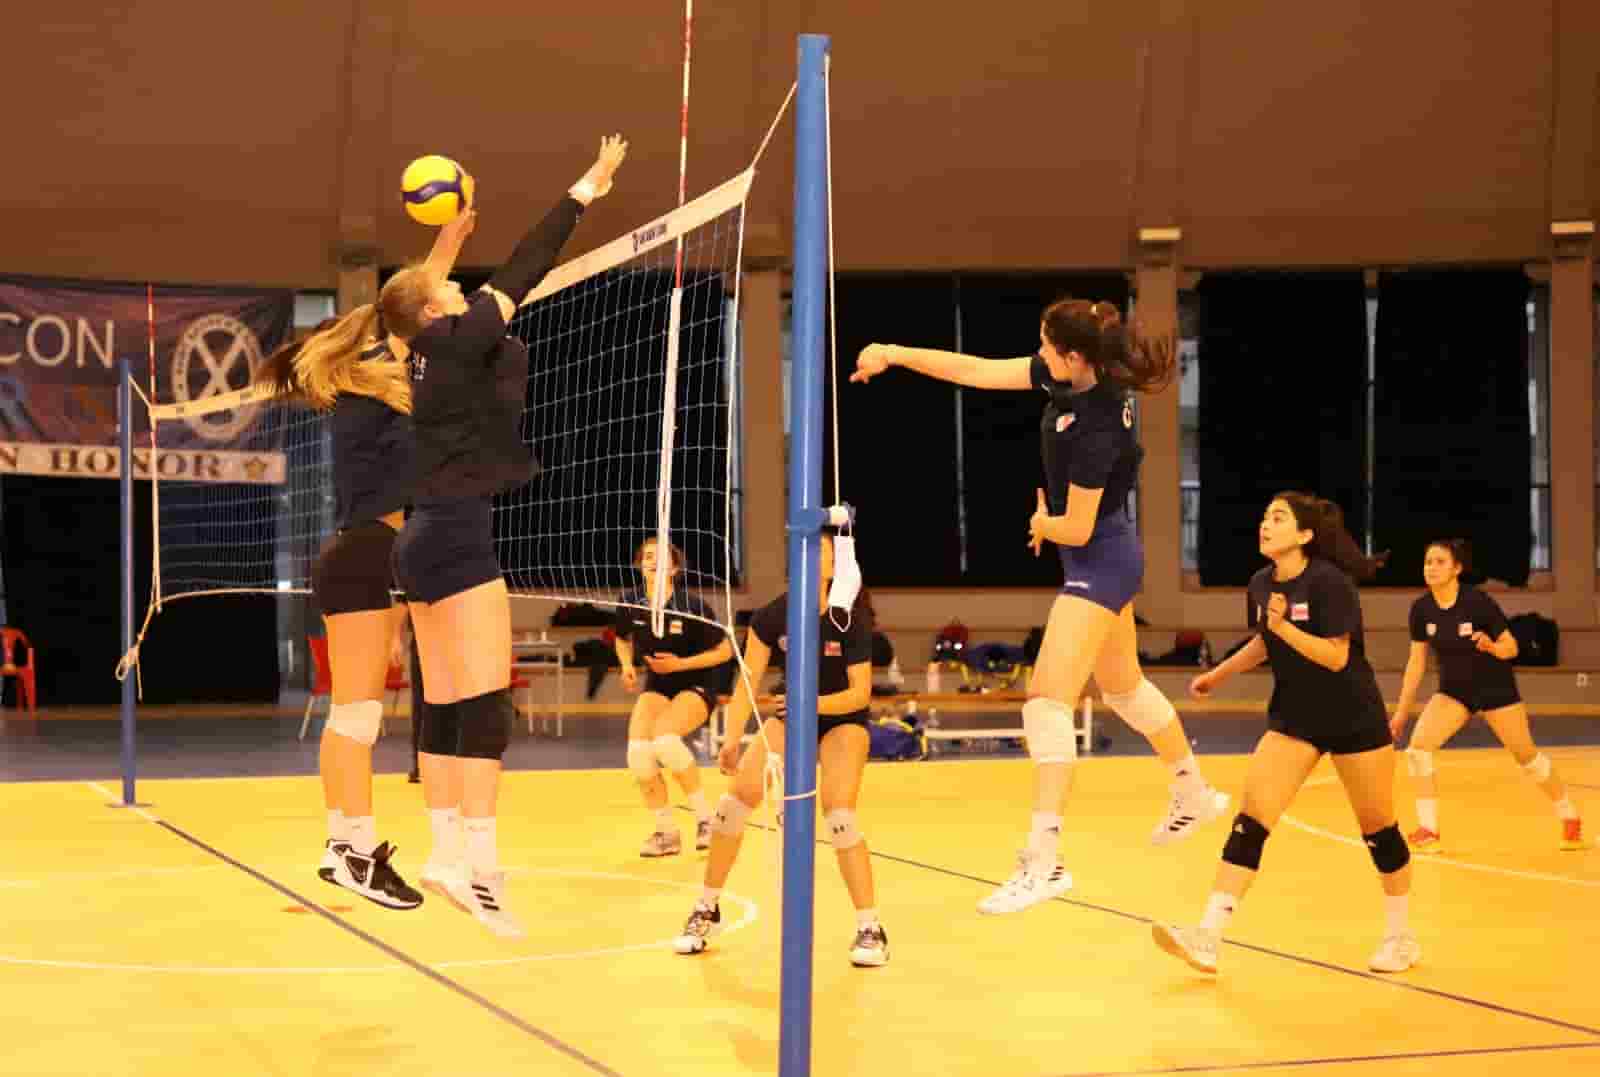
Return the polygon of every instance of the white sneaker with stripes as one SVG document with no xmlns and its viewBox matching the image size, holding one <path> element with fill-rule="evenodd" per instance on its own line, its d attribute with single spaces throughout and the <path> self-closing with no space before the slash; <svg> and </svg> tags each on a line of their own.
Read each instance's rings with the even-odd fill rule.
<svg viewBox="0 0 1600 1077">
<path fill-rule="evenodd" d="M 1062 895 L 1072 888 L 1072 878 L 1054 857 L 1049 865 L 1035 865 L 1025 850 L 1018 858 L 1018 870 L 996 890 L 979 902 L 977 908 L 980 913 L 991 915 L 1015 913 Z"/>
<path fill-rule="evenodd" d="M 1172 844 L 1189 836 L 1201 826 L 1224 815 L 1230 807 L 1232 797 L 1208 785 L 1198 792 L 1187 796 L 1174 790 L 1168 812 L 1163 820 L 1152 830 L 1151 843 L 1158 846 Z"/>
<path fill-rule="evenodd" d="M 470 912 L 495 935 L 508 938 L 523 938 L 526 933 L 521 923 L 507 908 L 505 900 L 505 872 L 496 872 L 487 876 L 473 876 L 467 892 L 470 899 Z"/>
</svg>

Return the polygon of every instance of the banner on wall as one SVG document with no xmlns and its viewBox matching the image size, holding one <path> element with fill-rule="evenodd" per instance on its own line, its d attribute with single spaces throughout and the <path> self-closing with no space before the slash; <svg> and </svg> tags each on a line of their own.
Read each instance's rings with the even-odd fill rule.
<svg viewBox="0 0 1600 1077">
<path fill-rule="evenodd" d="M 206 399 L 246 387 L 256 367 L 288 336 L 293 318 L 293 292 L 161 286 L 154 288 L 154 365 L 149 361 L 150 307 L 144 285 L 0 276 L 0 473 L 116 478 L 119 474 L 117 395 L 120 361 L 131 360 L 135 383 L 154 403 L 203 404 Z M 197 407 L 194 414 L 161 423 L 153 460 L 150 453 L 148 409 L 134 403 L 134 477 L 230 483 L 282 483 L 287 469 L 274 423 L 263 422 L 266 407 L 254 403 L 216 412 Z"/>
</svg>

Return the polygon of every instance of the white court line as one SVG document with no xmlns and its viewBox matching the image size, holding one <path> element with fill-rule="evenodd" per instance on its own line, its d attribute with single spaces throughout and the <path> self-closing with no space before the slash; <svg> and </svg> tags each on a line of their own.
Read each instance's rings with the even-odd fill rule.
<svg viewBox="0 0 1600 1077">
<path fill-rule="evenodd" d="M 394 963 L 363 966 L 332 967 L 251 967 L 158 965 L 21 958 L 0 954 L 0 964 L 80 970 L 231 975 L 249 974 L 258 975 L 354 973 L 391 971 L 405 967 Z M 496 967 L 611 955 L 669 948 L 674 940 L 665 940 L 552 954 L 529 955 L 516 957 L 425 963 L 436 969 Z M 585 869 L 543 868 L 509 868 L 508 873 L 535 874 L 642 882 L 671 889 L 699 892 L 701 885 L 619 873 L 596 872 Z M 743 909 L 740 918 L 724 927 L 721 934 L 727 935 L 747 927 L 759 918 L 759 906 L 752 900 L 725 890 L 722 896 Z M 110 791 L 98 783 L 86 782 L 88 786 L 112 803 L 121 803 Z M 161 822 L 154 815 L 139 808 L 131 809 L 153 824 Z M 214 870 L 208 867 L 169 870 Z M 149 874 L 165 869 L 149 869 L 138 874 Z"/>
<path fill-rule="evenodd" d="M 1526 871 L 1476 863 L 1436 854 L 1412 852 L 1412 858 L 1430 863 L 1456 867 L 1460 869 L 1536 881 L 1552 882 L 1590 888 L 1600 888 L 1600 880 L 1590 880 L 1539 872 Z M 1365 849 L 1365 841 L 1329 831 L 1305 822 L 1285 812 L 1280 819 L 1306 832 L 1341 843 Z M 1340 782 L 1336 774 L 1306 781 L 1302 788 L 1326 786 Z"/>
</svg>

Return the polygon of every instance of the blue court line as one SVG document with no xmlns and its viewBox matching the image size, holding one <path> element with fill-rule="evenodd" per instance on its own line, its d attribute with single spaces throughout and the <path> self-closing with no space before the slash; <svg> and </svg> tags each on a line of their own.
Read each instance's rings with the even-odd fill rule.
<svg viewBox="0 0 1600 1077">
<path fill-rule="evenodd" d="M 313 912 L 419 974 L 475 1004 L 509 1024 L 597 1073 L 612 1077 L 621 1077 L 620 1073 L 533 1025 L 462 984 L 435 970 L 324 908 L 320 904 L 305 897 L 261 872 L 231 857 L 166 820 L 148 816 L 156 824 L 214 857 L 248 875 Z"/>
<path fill-rule="evenodd" d="M 1326 1065 L 1494 1055 L 1600 1048 L 1600 1042 L 1573 1044 L 1551 1044 L 1493 1048 L 1473 1048 L 1352 1056 L 1180 1066 L 1154 1069 L 1132 1070 L 1082 1071 L 1060 1077 L 1165 1077 L 1169 1075 L 1195 1074 L 1283 1068 L 1297 1068 Z"/>
<path fill-rule="evenodd" d="M 1253 944 L 1223 939 L 1222 944 L 1391 987 L 1463 1004 L 1510 1016 L 1518 1017 L 1589 1036 L 1600 1037 L 1599 1029 L 1401 980 Z M 1000 886 L 1000 882 L 921 861 L 872 850 L 873 857 L 995 887 Z M 1100 912 L 1147 925 L 1155 923 L 1153 919 L 1111 907 L 1063 896 L 1052 901 Z M 751 823 L 756 828 L 771 832 L 775 829 L 765 824 Z M 1183 1070 L 1161 1070 L 1154 1073 L 1187 1072 Z M 1570 1046 L 1600 1046 L 1599 1043 Z M 827 844 L 825 839 L 819 839 L 817 845 Z M 1538 1049 L 1555 1049 L 1547 1046 Z"/>
</svg>

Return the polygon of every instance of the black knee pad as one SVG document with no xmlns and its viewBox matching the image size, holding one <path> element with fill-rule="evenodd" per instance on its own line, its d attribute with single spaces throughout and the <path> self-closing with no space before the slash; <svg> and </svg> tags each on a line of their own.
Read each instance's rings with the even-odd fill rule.
<svg viewBox="0 0 1600 1077">
<path fill-rule="evenodd" d="M 1364 840 L 1371 856 L 1379 872 L 1386 875 L 1391 874 L 1405 867 L 1410 861 L 1410 851 L 1397 823 L 1387 827 L 1373 833 L 1364 835 Z"/>
<path fill-rule="evenodd" d="M 508 746 L 515 710 L 509 689 L 502 689 L 458 702 L 455 706 L 459 715 L 459 737 L 458 748 L 453 754 L 466 758 L 501 759 Z"/>
<path fill-rule="evenodd" d="M 456 703 L 438 704 L 423 702 L 420 709 L 420 733 L 417 739 L 417 750 L 421 753 L 444 756 L 455 755 L 460 738 L 459 717 Z"/>
<path fill-rule="evenodd" d="M 1222 861 L 1254 871 L 1259 870 L 1263 850 L 1270 831 L 1258 821 L 1247 814 L 1239 813 L 1235 818 L 1222 855 Z"/>
</svg>

